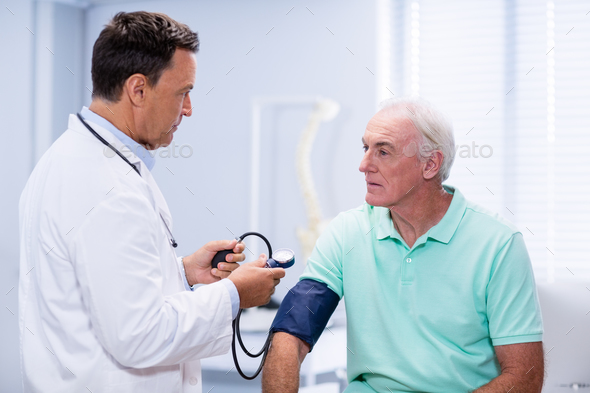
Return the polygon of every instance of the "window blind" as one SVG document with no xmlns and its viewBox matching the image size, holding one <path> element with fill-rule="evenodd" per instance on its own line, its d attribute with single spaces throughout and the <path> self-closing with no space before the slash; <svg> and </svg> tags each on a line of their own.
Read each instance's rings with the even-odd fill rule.
<svg viewBox="0 0 590 393">
<path fill-rule="evenodd" d="M 403 33 L 403 39 L 391 36 L 393 58 L 403 58 L 391 65 L 391 79 L 402 74 L 403 82 L 398 84 L 398 95 L 418 94 L 431 101 L 453 119 L 458 150 L 448 184 L 457 186 L 467 198 L 504 216 L 520 229 L 525 238 L 537 280 L 590 280 L 590 179 L 590 161 L 585 156 L 590 140 L 590 8 L 582 1 L 556 1 L 511 0 L 473 3 L 468 1 L 438 2 L 431 0 L 393 1 L 391 9 L 398 13 L 391 18 L 404 26 L 392 26 L 391 35 Z"/>
</svg>

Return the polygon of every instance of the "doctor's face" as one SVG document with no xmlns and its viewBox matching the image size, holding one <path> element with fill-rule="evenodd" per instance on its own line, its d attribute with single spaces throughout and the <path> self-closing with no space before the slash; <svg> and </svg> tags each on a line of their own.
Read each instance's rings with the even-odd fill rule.
<svg viewBox="0 0 590 393">
<path fill-rule="evenodd" d="M 137 120 L 137 126 L 142 132 L 142 143 L 147 144 L 149 149 L 154 149 L 167 146 L 172 142 L 173 135 L 182 121 L 183 116 L 191 116 L 192 112 L 190 93 L 194 85 L 197 64 L 195 54 L 189 50 L 183 49 L 177 49 L 172 59 L 172 66 L 164 71 L 156 85 L 146 87 L 146 103 L 143 109 L 141 118 Z"/>
<path fill-rule="evenodd" d="M 392 115 L 384 111 L 380 111 L 368 123 L 362 140 L 364 155 L 359 167 L 359 171 L 364 172 L 367 190 L 365 201 L 372 206 L 382 206 L 390 208 L 399 204 L 412 196 L 408 193 L 412 188 L 419 185 L 422 178 L 422 166 L 418 156 L 418 133 L 411 120 L 402 115 Z"/>
</svg>

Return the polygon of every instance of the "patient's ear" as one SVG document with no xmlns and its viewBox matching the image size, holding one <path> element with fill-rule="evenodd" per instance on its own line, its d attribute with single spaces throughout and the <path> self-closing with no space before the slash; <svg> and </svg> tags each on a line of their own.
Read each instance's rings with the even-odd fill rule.
<svg viewBox="0 0 590 393">
<path fill-rule="evenodd" d="M 424 179 L 429 180 L 437 176 L 441 168 L 444 158 L 443 153 L 439 150 L 434 150 L 431 155 L 426 161 L 423 168 L 423 175 Z"/>
</svg>

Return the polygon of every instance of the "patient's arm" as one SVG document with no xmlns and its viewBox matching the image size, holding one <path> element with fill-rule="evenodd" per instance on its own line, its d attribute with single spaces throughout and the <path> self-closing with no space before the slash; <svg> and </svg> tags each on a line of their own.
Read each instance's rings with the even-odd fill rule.
<svg viewBox="0 0 590 393">
<path fill-rule="evenodd" d="M 276 315 L 271 328 L 273 335 L 270 350 L 265 363 L 262 382 L 264 393 L 282 392 L 297 392 L 299 387 L 299 379 L 300 367 L 307 353 L 310 352 L 325 328 L 340 299 L 338 295 L 324 283 L 309 279 L 305 279 L 300 281 L 287 293 Z"/>
<path fill-rule="evenodd" d="M 542 342 L 532 342 L 530 343 L 525 343 L 495 346 L 495 351 L 501 367 L 501 375 L 494 379 L 490 382 L 476 390 L 475 393 L 509 392 L 512 393 L 536 393 L 541 392 L 544 380 L 544 358 Z"/>
<path fill-rule="evenodd" d="M 262 389 L 263 393 L 296 393 L 299 389 L 299 384 L 300 366 L 310 349 L 309 345 L 300 339 L 287 333 L 281 332 L 276 332 L 273 336 L 271 346 L 265 363 L 262 380 Z"/>
</svg>

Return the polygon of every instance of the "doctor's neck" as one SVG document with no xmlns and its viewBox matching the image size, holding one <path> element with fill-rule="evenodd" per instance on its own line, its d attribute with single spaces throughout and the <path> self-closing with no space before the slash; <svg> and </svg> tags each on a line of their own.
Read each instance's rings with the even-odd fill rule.
<svg viewBox="0 0 590 393">
<path fill-rule="evenodd" d="M 117 102 L 111 102 L 98 98 L 94 98 L 89 106 L 89 110 L 97 114 L 105 119 L 115 126 L 119 130 L 124 133 L 132 139 L 140 144 L 145 145 L 145 144 L 137 131 L 136 133 L 134 110 L 133 112 L 132 104 L 122 99 Z"/>
</svg>

